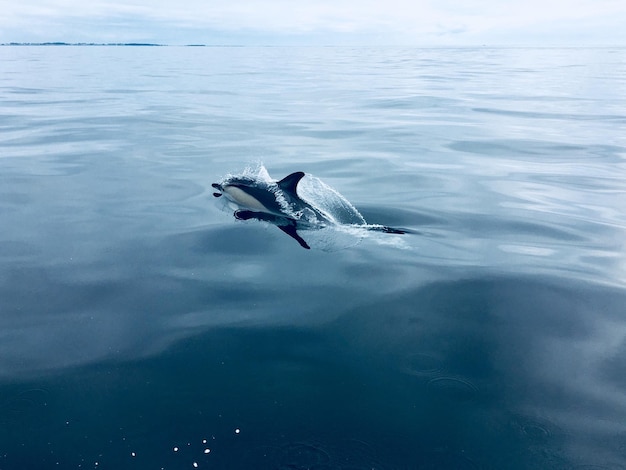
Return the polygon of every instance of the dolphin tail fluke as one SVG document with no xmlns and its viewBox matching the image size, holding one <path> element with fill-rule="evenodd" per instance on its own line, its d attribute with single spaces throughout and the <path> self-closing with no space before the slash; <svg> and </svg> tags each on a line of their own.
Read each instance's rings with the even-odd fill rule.
<svg viewBox="0 0 626 470">
<path fill-rule="evenodd" d="M 411 233 L 413 232 L 407 229 L 396 228 L 387 226 L 377 225 L 372 225 L 367 227 L 368 230 L 392 234 L 404 234 Z"/>
</svg>

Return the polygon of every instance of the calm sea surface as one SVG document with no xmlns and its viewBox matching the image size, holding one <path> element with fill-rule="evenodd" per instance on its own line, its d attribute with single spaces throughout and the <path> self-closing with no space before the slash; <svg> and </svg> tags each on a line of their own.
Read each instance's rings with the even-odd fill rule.
<svg viewBox="0 0 626 470">
<path fill-rule="evenodd" d="M 0 469 L 626 469 L 626 49 L 492 49 L 111 47 L 6 47 L 0 52 Z M 261 162 L 275 179 L 299 170 L 312 174 L 341 192 L 372 223 L 410 229 L 405 236 L 368 232 L 350 244 L 334 239 L 323 249 L 306 250 L 269 223 L 236 221 L 216 204 L 210 184 Z"/>
</svg>

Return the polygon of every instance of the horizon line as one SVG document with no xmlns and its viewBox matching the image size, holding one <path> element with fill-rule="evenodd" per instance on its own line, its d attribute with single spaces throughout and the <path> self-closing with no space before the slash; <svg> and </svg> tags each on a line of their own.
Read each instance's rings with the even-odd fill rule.
<svg viewBox="0 0 626 470">
<path fill-rule="evenodd" d="M 142 42 L 74 42 L 54 41 L 32 42 L 18 42 L 12 41 L 0 43 L 0 46 L 90 46 L 133 47 L 402 47 L 425 48 L 474 48 L 481 47 L 504 48 L 601 48 L 616 47 L 621 48 L 626 47 L 626 44 L 598 44 L 576 45 L 552 44 L 539 45 L 533 44 L 471 44 L 459 45 L 449 44 L 445 45 L 429 44 L 422 45 L 412 44 L 356 44 L 352 45 L 338 44 L 296 44 L 292 45 L 288 44 L 205 44 L 198 43 L 180 44 L 169 44 Z"/>
</svg>

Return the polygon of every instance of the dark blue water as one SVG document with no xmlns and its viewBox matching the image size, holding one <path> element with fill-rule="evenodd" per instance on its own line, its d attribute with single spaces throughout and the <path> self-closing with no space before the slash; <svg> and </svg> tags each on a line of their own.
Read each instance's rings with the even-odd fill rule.
<svg viewBox="0 0 626 470">
<path fill-rule="evenodd" d="M 0 88 L 0 470 L 61 468 L 66 469 L 626 469 L 626 49 L 527 49 L 1 47 Z M 338 233 L 307 234 L 323 241 L 308 251 L 268 223 L 236 220 L 217 206 L 210 184 L 262 161 L 275 179 L 301 169 L 339 190 L 370 222 L 408 229 L 407 235 L 367 232 L 348 242 Z"/>
</svg>

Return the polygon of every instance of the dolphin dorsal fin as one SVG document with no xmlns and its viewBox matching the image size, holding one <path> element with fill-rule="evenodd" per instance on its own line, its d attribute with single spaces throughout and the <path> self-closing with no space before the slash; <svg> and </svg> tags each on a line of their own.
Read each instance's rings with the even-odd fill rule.
<svg viewBox="0 0 626 470">
<path fill-rule="evenodd" d="M 279 181 L 277 183 L 281 190 L 297 195 L 296 188 L 301 179 L 305 176 L 304 172 L 298 171 L 300 172 L 295 172 L 285 177 Z"/>
</svg>

